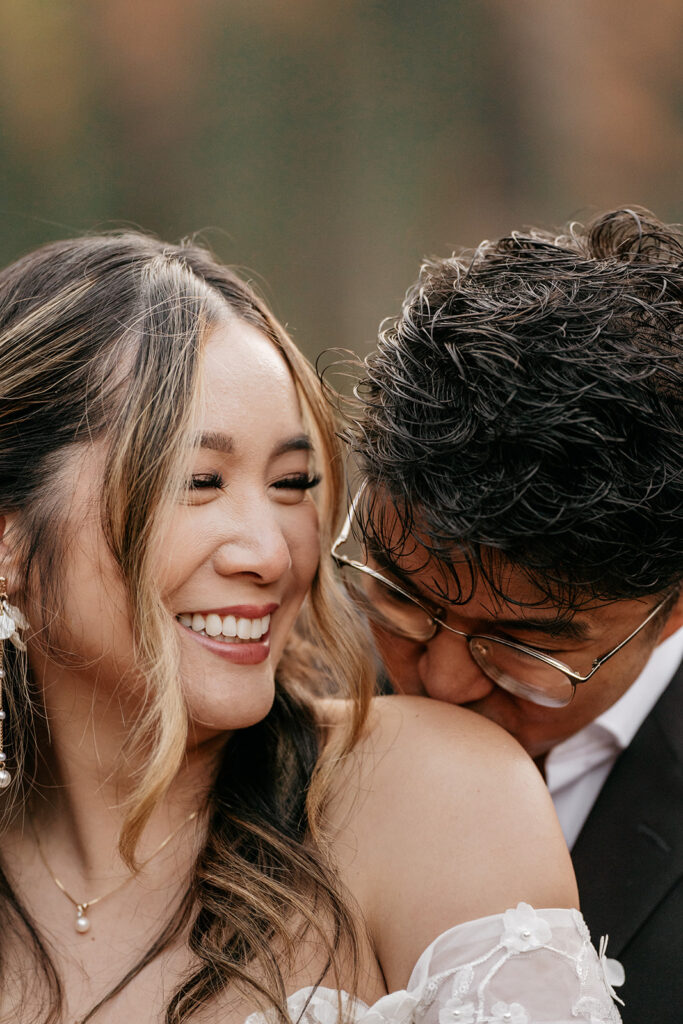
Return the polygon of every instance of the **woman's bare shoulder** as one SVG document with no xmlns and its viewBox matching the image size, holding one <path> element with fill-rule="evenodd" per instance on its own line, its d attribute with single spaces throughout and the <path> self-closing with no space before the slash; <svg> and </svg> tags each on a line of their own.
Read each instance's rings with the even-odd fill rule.
<svg viewBox="0 0 683 1024">
<path fill-rule="evenodd" d="M 368 722 L 367 738 L 372 742 L 373 737 L 383 740 L 395 737 L 397 741 L 396 752 L 415 743 L 422 745 L 424 739 L 429 736 L 439 745 L 446 744 L 452 754 L 465 756 L 464 749 L 469 757 L 480 750 L 489 754 L 494 750 L 513 758 L 520 754 L 521 748 L 511 736 L 492 722 L 466 708 L 425 697 L 394 695 L 374 698 Z M 456 749 L 452 748 L 457 739 Z"/>
<path fill-rule="evenodd" d="M 450 788 L 455 778 L 481 772 L 498 772 L 503 765 L 514 766 L 540 783 L 540 776 L 519 744 L 501 728 L 468 709 L 427 698 L 395 695 L 374 698 L 364 729 L 350 758 L 353 771 L 364 791 L 382 793 L 384 785 L 395 789 L 397 779 L 405 775 L 412 788 L 426 783 L 432 789 L 445 785 Z M 320 703 L 320 720 L 332 730 L 344 728 L 351 710 L 347 701 L 328 700 Z M 348 798 L 353 798 L 353 773 L 344 782 L 352 787 Z"/>
<path fill-rule="evenodd" d="M 538 906 L 575 906 L 576 892 L 569 858 L 545 784 L 535 765 L 510 735 L 469 710 L 423 698 L 392 696 L 374 701 L 366 729 L 343 772 L 339 792 L 332 806 L 332 826 L 336 826 L 335 853 L 345 879 L 364 911 L 386 975 L 402 985 L 420 953 L 439 933 L 458 923 L 502 911 L 522 900 Z"/>
<path fill-rule="evenodd" d="M 364 733 L 364 739 L 358 749 L 363 750 L 363 741 L 373 745 L 378 738 L 385 738 L 387 733 L 393 735 L 399 722 L 403 743 L 412 736 L 416 737 L 425 730 L 431 731 L 435 728 L 462 728 L 472 735 L 476 732 L 491 739 L 495 734 L 502 743 L 518 747 L 515 741 L 499 727 L 466 708 L 421 696 L 392 695 L 388 696 L 378 696 L 372 699 Z M 345 727 L 352 713 L 352 702 L 347 699 L 332 697 L 322 697 L 315 700 L 315 712 L 319 723 L 332 727 Z"/>
</svg>

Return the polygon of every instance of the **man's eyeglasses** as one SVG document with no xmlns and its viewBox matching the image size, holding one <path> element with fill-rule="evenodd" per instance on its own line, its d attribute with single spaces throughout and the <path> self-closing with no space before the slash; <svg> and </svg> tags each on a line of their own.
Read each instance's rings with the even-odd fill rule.
<svg viewBox="0 0 683 1024">
<path fill-rule="evenodd" d="M 346 521 L 331 550 L 332 556 L 342 571 L 342 578 L 351 596 L 372 622 L 391 634 L 422 643 L 429 642 L 441 628 L 461 637 L 467 642 L 471 657 L 488 678 L 510 693 L 536 704 L 551 707 L 563 707 L 571 702 L 577 685 L 590 680 L 601 667 L 644 629 L 672 597 L 670 593 L 657 604 L 634 630 L 614 648 L 594 661 L 589 672 L 584 676 L 551 656 L 518 643 L 486 634 L 469 634 L 449 626 L 437 611 L 430 609 L 426 602 L 412 594 L 361 559 L 361 545 L 354 539 L 353 526 L 362 492 L 361 488 L 351 505 Z"/>
</svg>

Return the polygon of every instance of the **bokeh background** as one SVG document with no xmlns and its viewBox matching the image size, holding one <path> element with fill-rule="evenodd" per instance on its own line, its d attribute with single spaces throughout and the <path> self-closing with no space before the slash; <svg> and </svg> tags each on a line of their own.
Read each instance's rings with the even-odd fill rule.
<svg viewBox="0 0 683 1024">
<path fill-rule="evenodd" d="M 647 204 L 666 220 L 680 220 L 683 155 L 683 4 L 678 0 L 84 0 L 0 0 L 0 257 L 4 263 L 44 241 L 102 227 L 137 225 L 172 240 L 198 231 L 224 260 L 247 271 L 310 357 L 332 345 L 367 351 L 382 317 L 394 313 L 424 254 L 442 254 L 533 222 L 550 226 L 614 205 Z"/>
</svg>

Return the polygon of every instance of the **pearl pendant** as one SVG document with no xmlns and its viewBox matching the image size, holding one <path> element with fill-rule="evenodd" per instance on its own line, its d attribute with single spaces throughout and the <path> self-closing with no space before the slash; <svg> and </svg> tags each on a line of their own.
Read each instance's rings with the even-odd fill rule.
<svg viewBox="0 0 683 1024">
<path fill-rule="evenodd" d="M 83 934 L 87 933 L 90 929 L 91 926 L 89 918 L 85 915 L 85 908 L 79 905 L 76 911 L 77 915 L 75 923 L 75 929 L 78 933 Z"/>
<path fill-rule="evenodd" d="M 0 771 L 0 789 L 5 789 L 10 785 L 11 781 L 11 775 L 6 769 L 2 768 Z"/>
</svg>

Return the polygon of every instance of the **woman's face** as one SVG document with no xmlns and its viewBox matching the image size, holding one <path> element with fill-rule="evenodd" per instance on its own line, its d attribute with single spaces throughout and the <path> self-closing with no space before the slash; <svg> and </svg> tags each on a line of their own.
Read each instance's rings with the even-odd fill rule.
<svg viewBox="0 0 683 1024">
<path fill-rule="evenodd" d="M 297 396 L 288 368 L 274 345 L 253 327 L 236 319 L 211 331 L 203 355 L 204 404 L 199 427 L 201 440 L 182 501 L 175 507 L 153 550 L 154 574 L 180 646 L 180 663 L 189 713 L 197 738 L 253 724 L 267 714 L 273 698 L 275 668 L 318 565 L 319 551 L 317 515 L 310 493 L 311 443 L 304 430 Z M 72 467 L 73 500 L 70 514 L 65 607 L 58 645 L 78 658 L 79 666 L 66 674 L 90 701 L 94 688 L 107 699 L 140 685 L 135 666 L 133 639 L 124 591 L 101 530 L 98 503 L 104 454 L 96 445 Z M 41 674 L 47 684 L 57 676 L 44 661 Z M 65 669 L 58 670 L 59 681 L 66 683 Z"/>
</svg>

